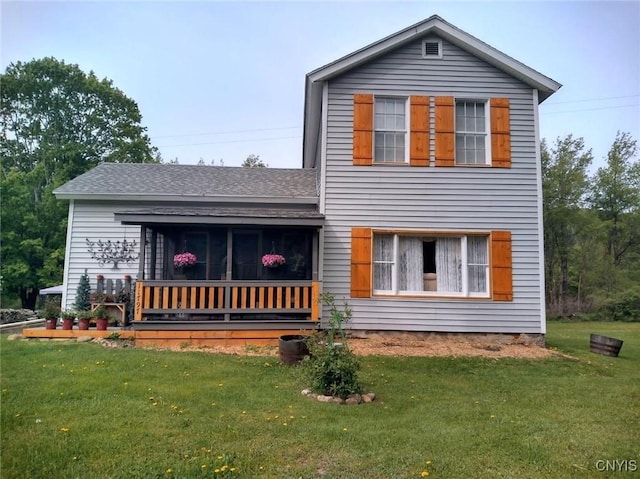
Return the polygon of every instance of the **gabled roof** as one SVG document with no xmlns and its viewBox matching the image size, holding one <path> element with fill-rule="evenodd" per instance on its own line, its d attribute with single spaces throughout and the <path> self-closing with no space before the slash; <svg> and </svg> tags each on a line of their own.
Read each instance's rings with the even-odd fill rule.
<svg viewBox="0 0 640 479">
<path fill-rule="evenodd" d="M 303 160 L 305 167 L 315 152 L 317 145 L 316 133 L 321 121 L 322 90 L 323 82 L 335 77 L 428 34 L 432 34 L 444 39 L 475 56 L 481 59 L 539 91 L 538 99 L 540 103 L 560 88 L 561 84 L 516 60 L 447 22 L 436 14 L 426 19 L 317 69 L 306 75 L 304 117 Z"/>
<path fill-rule="evenodd" d="M 214 201 L 218 202 L 301 203 L 317 204 L 316 171 L 312 169 L 287 169 L 199 166 L 191 165 L 113 163 L 103 163 L 58 188 L 53 193 L 60 199 L 116 199 L 149 201 L 198 202 Z"/>
</svg>

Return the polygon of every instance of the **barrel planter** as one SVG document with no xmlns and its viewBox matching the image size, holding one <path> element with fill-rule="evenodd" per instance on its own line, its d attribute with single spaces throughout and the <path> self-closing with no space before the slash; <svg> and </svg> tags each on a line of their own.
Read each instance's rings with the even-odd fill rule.
<svg viewBox="0 0 640 479">
<path fill-rule="evenodd" d="M 279 338 L 279 356 L 282 363 L 286 365 L 294 365 L 300 362 L 305 356 L 309 355 L 309 352 L 305 336 L 301 335 L 284 335 Z"/>
<path fill-rule="evenodd" d="M 622 340 L 617 339 L 595 334 L 590 334 L 590 351 L 594 353 L 615 357 L 619 355 L 623 342 Z"/>
</svg>

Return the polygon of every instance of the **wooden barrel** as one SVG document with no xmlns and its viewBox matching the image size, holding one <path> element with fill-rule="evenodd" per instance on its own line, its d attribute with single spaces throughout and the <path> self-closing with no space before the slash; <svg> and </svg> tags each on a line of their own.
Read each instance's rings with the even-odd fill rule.
<svg viewBox="0 0 640 479">
<path fill-rule="evenodd" d="M 279 356 L 282 363 L 286 365 L 294 365 L 301 361 L 306 356 L 310 353 L 306 342 L 306 337 L 302 335 L 284 335 L 279 338 Z"/>
<path fill-rule="evenodd" d="M 590 334 L 590 348 L 591 352 L 595 353 L 614 357 L 618 356 L 623 343 L 623 341 L 617 339 L 599 335 L 595 334 Z"/>
</svg>

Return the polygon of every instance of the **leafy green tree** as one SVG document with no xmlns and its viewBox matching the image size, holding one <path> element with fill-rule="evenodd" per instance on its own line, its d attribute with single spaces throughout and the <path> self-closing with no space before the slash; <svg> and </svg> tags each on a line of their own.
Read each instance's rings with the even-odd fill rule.
<svg viewBox="0 0 640 479">
<path fill-rule="evenodd" d="M 55 188 L 102 162 L 159 162 L 160 158 L 141 125 L 141 115 L 135 102 L 127 97 L 107 79 L 99 80 L 92 71 L 87 75 L 76 65 L 69 65 L 52 57 L 26 62 L 11 63 L 0 77 L 0 155 L 2 162 L 0 173 L 2 230 L 0 236 L 1 273 L 3 294 L 10 293 L 20 297 L 23 307 L 33 309 L 39 288 L 59 283 L 62 279 L 67 209 L 65 203 L 56 201 L 52 193 Z"/>
<path fill-rule="evenodd" d="M 576 242 L 577 233 L 580 229 L 581 211 L 587 190 L 587 169 L 592 160 L 591 150 L 585 150 L 583 139 L 569 135 L 564 138 L 558 138 L 551 149 L 543 140 L 541 147 L 544 222 L 545 232 L 545 273 L 547 301 L 554 311 L 561 314 L 565 313 L 567 298 L 569 291 L 570 260 L 572 249 Z"/>
<path fill-rule="evenodd" d="M 635 157 L 637 153 L 637 142 L 627 133 L 618 132 L 610 150 L 607 155 L 606 166 L 599 168 L 592 178 L 590 192 L 590 203 L 605 223 L 607 231 L 607 241 L 608 251 L 615 266 L 619 268 L 628 254 L 639 251 L 638 246 L 640 242 L 640 161 Z"/>
<path fill-rule="evenodd" d="M 250 154 L 245 160 L 242 164 L 241 166 L 244 167 L 254 168 L 257 167 L 265 168 L 269 165 L 265 163 L 259 158 L 259 155 Z"/>
</svg>

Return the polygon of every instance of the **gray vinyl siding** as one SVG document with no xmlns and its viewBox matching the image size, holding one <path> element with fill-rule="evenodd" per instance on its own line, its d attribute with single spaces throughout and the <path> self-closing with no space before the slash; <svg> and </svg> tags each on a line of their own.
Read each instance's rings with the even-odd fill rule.
<svg viewBox="0 0 640 479">
<path fill-rule="evenodd" d="M 101 240 L 122 241 L 125 237 L 128 241 L 136 240 L 139 254 L 140 230 L 139 226 L 124 225 L 114 220 L 114 212 L 119 209 L 127 208 L 125 204 L 116 202 L 108 203 L 82 201 L 76 200 L 73 211 L 73 215 L 68 226 L 71 230 L 70 240 L 67 252 L 69 259 L 68 269 L 65 271 L 63 305 L 64 309 L 72 309 L 75 302 L 77 288 L 81 277 L 86 268 L 93 290 L 96 286 L 96 275 L 101 274 L 107 279 L 112 279 L 115 283 L 116 279 L 123 279 L 126 274 L 135 279 L 138 272 L 138 262 L 126 264 L 126 263 L 119 264 L 116 270 L 111 263 L 100 266 L 96 260 L 92 259 L 87 247 L 86 240 L 88 238 L 93 241 Z"/>
<path fill-rule="evenodd" d="M 542 331 L 542 307 L 539 253 L 540 243 L 534 114 L 535 105 L 531 88 L 449 43 L 443 40 L 443 59 L 422 59 L 420 41 L 416 41 L 329 81 L 326 156 L 326 177 L 323 276 L 323 288 L 341 298 L 350 296 L 350 228 L 358 226 L 386 229 L 472 231 L 508 230 L 512 233 L 514 301 L 510 302 L 470 299 L 377 298 L 348 300 L 353 312 L 352 327 L 356 329 L 424 331 L 538 333 Z M 428 95 L 432 97 L 431 146 L 431 167 L 389 166 L 352 166 L 353 93 L 372 93 L 378 95 Z M 434 166 L 433 97 L 438 95 L 472 98 L 508 97 L 510 101 L 512 164 L 510 169 L 483 167 L 460 167 L 446 168 Z"/>
</svg>

